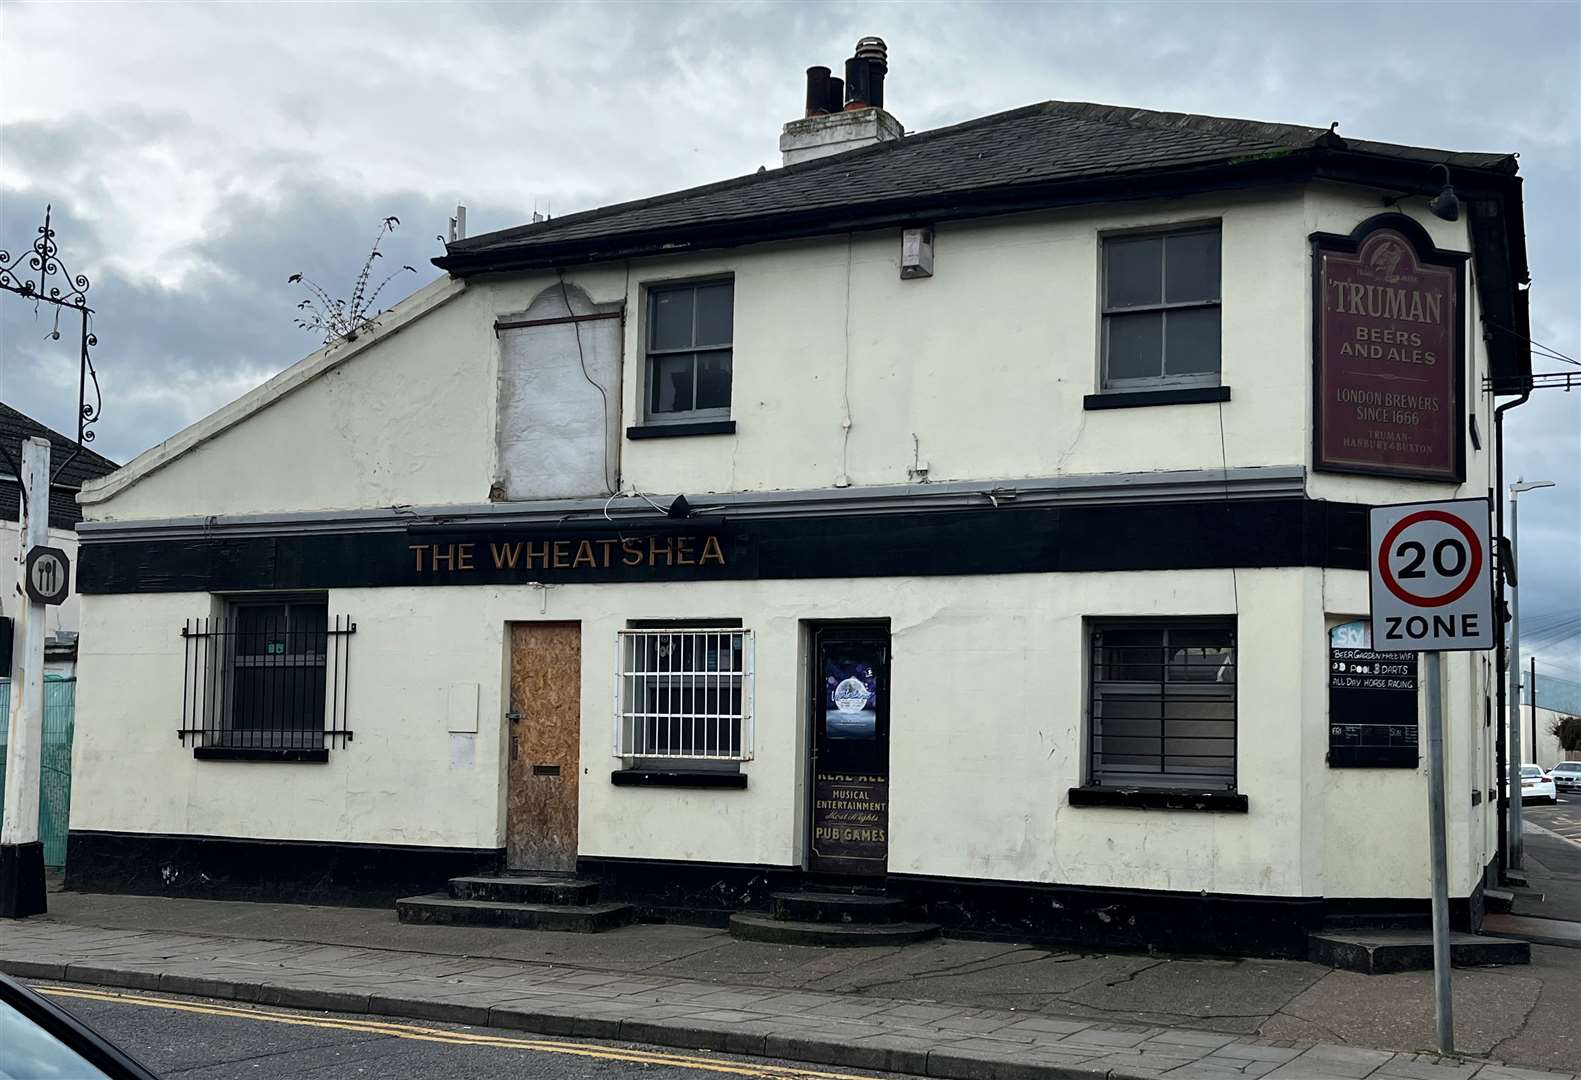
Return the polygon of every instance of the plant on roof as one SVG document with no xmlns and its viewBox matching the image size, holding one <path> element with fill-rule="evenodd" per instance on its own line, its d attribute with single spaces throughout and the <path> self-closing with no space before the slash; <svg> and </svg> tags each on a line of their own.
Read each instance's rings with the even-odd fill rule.
<svg viewBox="0 0 1581 1080">
<path fill-rule="evenodd" d="M 376 307 L 378 297 L 391 280 L 404 272 L 416 273 L 414 266 L 404 265 L 391 272 L 374 286 L 373 274 L 376 261 L 383 257 L 380 246 L 384 238 L 399 225 L 399 219 L 392 215 L 383 219 L 371 249 L 355 281 L 349 299 L 332 298 L 326 290 L 300 272 L 292 274 L 288 280 L 293 284 L 300 284 L 311 294 L 297 304 L 298 316 L 295 321 L 300 328 L 322 335 L 325 346 L 354 341 L 370 326 L 383 310 Z"/>
</svg>

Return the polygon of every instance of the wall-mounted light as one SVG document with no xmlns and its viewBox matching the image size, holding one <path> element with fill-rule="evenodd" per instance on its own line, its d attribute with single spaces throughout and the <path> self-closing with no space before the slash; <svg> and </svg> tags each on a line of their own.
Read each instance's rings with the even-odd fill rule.
<svg viewBox="0 0 1581 1080">
<path fill-rule="evenodd" d="M 1451 222 L 1457 221 L 1460 213 L 1460 202 L 1451 184 L 1449 171 L 1446 165 L 1438 164 L 1433 167 L 1444 172 L 1444 184 L 1439 193 L 1428 204 L 1429 211 L 1440 219 Z"/>
</svg>

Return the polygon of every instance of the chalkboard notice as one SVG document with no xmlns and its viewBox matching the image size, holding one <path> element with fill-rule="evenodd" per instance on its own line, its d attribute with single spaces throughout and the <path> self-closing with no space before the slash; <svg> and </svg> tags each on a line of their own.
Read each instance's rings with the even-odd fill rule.
<svg viewBox="0 0 1581 1080">
<path fill-rule="evenodd" d="M 1363 626 L 1352 623 L 1331 632 L 1329 656 L 1329 740 L 1328 763 L 1331 767 L 1381 767 L 1414 768 L 1418 765 L 1418 658 L 1416 654 L 1378 652 L 1366 647 L 1345 647 L 1354 644 L 1370 644 Z"/>
</svg>

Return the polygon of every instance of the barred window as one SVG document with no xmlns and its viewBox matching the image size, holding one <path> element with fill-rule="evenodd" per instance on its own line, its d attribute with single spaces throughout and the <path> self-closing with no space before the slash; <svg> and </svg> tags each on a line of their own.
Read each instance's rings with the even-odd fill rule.
<svg viewBox="0 0 1581 1080">
<path fill-rule="evenodd" d="M 1194 619 L 1177 621 L 1127 620 L 1094 625 L 1091 638 L 1091 710 L 1089 783 L 1109 787 L 1195 787 L 1234 790 L 1236 783 L 1236 661 L 1234 620 Z"/>
<path fill-rule="evenodd" d="M 227 604 L 225 617 L 188 620 L 181 631 L 186 645 L 182 742 L 195 748 L 198 757 L 243 757 L 256 759 L 323 760 L 332 744 L 344 745 L 352 736 L 346 724 L 346 677 L 349 664 L 348 639 L 356 625 L 349 616 L 338 615 L 331 622 L 325 598 L 292 596 L 238 599 Z"/>
<path fill-rule="evenodd" d="M 618 633 L 614 754 L 618 757 L 735 761 L 751 760 L 753 750 L 753 634 L 747 629 L 689 627 L 672 629 L 624 629 Z"/>
</svg>

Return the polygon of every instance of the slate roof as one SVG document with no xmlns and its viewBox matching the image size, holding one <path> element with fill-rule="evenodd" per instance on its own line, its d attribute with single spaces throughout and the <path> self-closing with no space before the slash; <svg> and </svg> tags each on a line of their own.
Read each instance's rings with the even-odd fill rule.
<svg viewBox="0 0 1581 1080">
<path fill-rule="evenodd" d="M 1325 129 L 1074 102 L 1049 101 L 797 165 L 771 169 L 740 178 L 475 236 L 450 244 L 437 265 L 460 272 L 493 261 L 490 256 L 527 255 L 613 237 L 761 221 L 777 215 L 843 211 L 921 200 L 935 205 L 991 191 L 1002 193 L 1056 183 L 1271 161 L 1300 151 L 1329 150 L 1420 165 L 1423 183 L 1435 183 L 1432 164 L 1513 175 L 1517 163 L 1510 153 L 1463 153 L 1343 138 Z"/>
<path fill-rule="evenodd" d="M 51 470 L 61 470 L 61 464 L 76 454 L 55 479 L 50 492 L 50 527 L 71 530 L 83 519 L 75 498 L 77 490 L 85 480 L 103 476 L 120 468 L 116 463 L 87 447 L 79 450 L 74 440 L 51 429 L 10 406 L 0 403 L 0 447 L 5 451 L 0 456 L 0 520 L 20 521 L 20 482 L 13 478 L 21 462 L 21 442 L 30 437 L 46 437 L 51 443 Z"/>
</svg>

